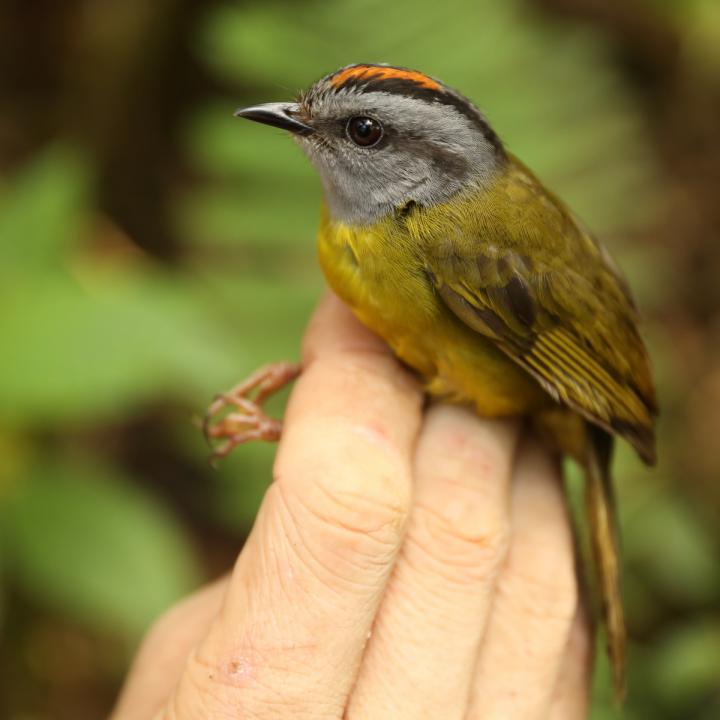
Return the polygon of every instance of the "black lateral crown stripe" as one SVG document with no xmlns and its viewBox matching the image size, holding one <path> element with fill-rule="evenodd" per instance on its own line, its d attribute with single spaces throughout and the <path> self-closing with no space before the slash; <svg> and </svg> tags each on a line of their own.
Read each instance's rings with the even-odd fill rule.
<svg viewBox="0 0 720 720">
<path fill-rule="evenodd" d="M 376 91 L 416 98 L 428 102 L 436 102 L 453 107 L 460 113 L 478 127 L 498 153 L 504 153 L 504 147 L 499 137 L 476 108 L 464 98 L 444 87 L 439 90 L 426 87 L 415 81 L 403 78 L 383 77 L 369 74 L 348 77 L 337 89 L 357 88 L 369 92 Z"/>
</svg>

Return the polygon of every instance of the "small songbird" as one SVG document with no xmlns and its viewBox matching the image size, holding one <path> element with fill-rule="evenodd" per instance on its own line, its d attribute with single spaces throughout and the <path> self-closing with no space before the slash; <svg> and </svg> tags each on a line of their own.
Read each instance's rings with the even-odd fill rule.
<svg viewBox="0 0 720 720">
<path fill-rule="evenodd" d="M 295 102 L 265 104 L 239 110 L 236 115 L 291 132 L 320 174 L 325 198 L 318 241 L 321 266 L 330 285 L 365 325 L 386 340 L 397 356 L 421 375 L 429 395 L 473 406 L 481 416 L 526 416 L 555 449 L 574 458 L 585 469 L 587 515 L 616 694 L 623 697 L 625 628 L 620 587 L 621 570 L 610 468 L 613 434 L 626 439 L 648 465 L 655 462 L 654 416 L 658 413 L 648 357 L 638 330 L 638 312 L 626 282 L 608 252 L 558 199 L 505 147 L 484 116 L 469 100 L 432 77 L 417 71 L 384 65 L 363 64 L 347 66 L 319 80 Z M 274 389 L 296 375 L 297 368 L 286 363 L 264 370 L 216 401 L 209 410 L 209 420 L 229 404 L 237 410 L 207 429 L 210 437 L 226 439 L 219 455 L 249 439 L 277 439 L 280 425 L 263 413 L 260 404 Z M 254 402 L 247 394 L 259 390 Z"/>
</svg>

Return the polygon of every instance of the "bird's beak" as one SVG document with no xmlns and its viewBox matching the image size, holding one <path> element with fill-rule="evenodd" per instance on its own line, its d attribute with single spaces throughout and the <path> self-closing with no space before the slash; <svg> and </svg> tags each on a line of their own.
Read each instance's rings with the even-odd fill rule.
<svg viewBox="0 0 720 720">
<path fill-rule="evenodd" d="M 305 136 L 314 132 L 313 128 L 297 119 L 300 109 L 298 103 L 289 103 L 277 102 L 242 108 L 235 111 L 235 116 L 283 129 L 298 135 Z"/>
</svg>

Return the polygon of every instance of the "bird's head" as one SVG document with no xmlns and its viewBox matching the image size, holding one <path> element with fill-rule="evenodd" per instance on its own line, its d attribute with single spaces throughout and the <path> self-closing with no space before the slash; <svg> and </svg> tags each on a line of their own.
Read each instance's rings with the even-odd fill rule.
<svg viewBox="0 0 720 720">
<path fill-rule="evenodd" d="M 284 129 L 292 133 L 320 174 L 330 214 L 334 219 L 350 224 L 368 224 L 412 203 L 429 206 L 446 200 L 462 190 L 487 183 L 506 158 L 502 144 L 482 114 L 470 101 L 437 80 L 416 71 L 384 65 L 361 64 L 348 66 L 321 79 L 294 102 L 265 104 L 237 110 L 237 116 Z"/>
</svg>

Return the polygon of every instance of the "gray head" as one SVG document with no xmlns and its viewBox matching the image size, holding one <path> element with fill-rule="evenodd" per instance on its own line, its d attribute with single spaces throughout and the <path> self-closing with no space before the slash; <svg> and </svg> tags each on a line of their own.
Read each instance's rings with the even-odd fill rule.
<svg viewBox="0 0 720 720">
<path fill-rule="evenodd" d="M 239 110 L 238 116 L 279 127 L 291 131 L 320 174 L 330 214 L 335 219 L 350 224 L 370 223 L 411 203 L 427 206 L 446 200 L 461 190 L 486 183 L 506 158 L 502 144 L 479 110 L 468 100 L 436 80 L 416 71 L 388 66 L 363 64 L 348 66 L 319 80 L 294 103 L 272 103 Z"/>
</svg>

